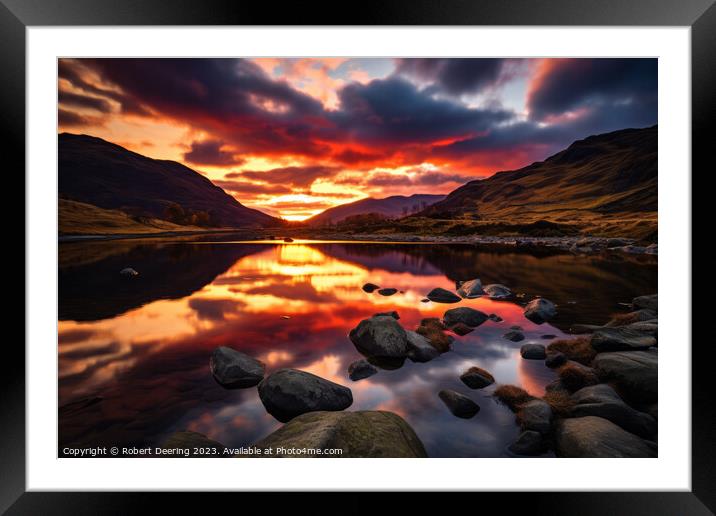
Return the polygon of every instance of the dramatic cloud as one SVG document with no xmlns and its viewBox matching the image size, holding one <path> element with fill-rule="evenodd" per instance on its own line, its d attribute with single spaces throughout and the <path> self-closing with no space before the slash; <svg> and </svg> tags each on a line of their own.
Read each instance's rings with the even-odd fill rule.
<svg viewBox="0 0 716 516">
<path fill-rule="evenodd" d="M 416 193 L 447 193 L 463 182 L 541 160 L 580 138 L 627 127 L 644 127 L 657 123 L 657 59 L 432 59 L 276 59 L 139 59 L 63 59 L 59 60 L 58 115 L 60 130 L 80 131 L 114 141 L 151 156 L 201 166 L 204 174 L 243 203 L 280 211 L 284 216 L 297 219 L 327 206 L 371 196 Z"/>
<path fill-rule="evenodd" d="M 183 157 L 186 162 L 201 165 L 211 165 L 218 166 L 242 164 L 246 161 L 237 157 L 234 153 L 223 150 L 224 142 L 217 140 L 208 140 L 200 142 L 192 142 L 190 151 L 184 153 Z"/>
<path fill-rule="evenodd" d="M 397 60 L 396 73 L 414 77 L 425 82 L 433 84 L 448 93 L 455 95 L 477 91 L 481 88 L 495 84 L 499 79 L 504 66 L 507 60 L 490 58 L 456 58 L 452 59 L 430 58 L 403 58 Z"/>
</svg>

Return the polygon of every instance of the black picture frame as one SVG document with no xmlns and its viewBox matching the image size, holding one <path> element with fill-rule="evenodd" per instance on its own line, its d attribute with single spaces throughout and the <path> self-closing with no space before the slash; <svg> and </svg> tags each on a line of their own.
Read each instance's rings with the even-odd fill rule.
<svg viewBox="0 0 716 516">
<path fill-rule="evenodd" d="M 691 27 L 692 61 L 692 167 L 714 172 L 710 125 L 713 119 L 716 85 L 716 7 L 713 0 L 456 0 L 448 3 L 431 0 L 400 0 L 364 1 L 349 10 L 349 4 L 315 2 L 274 4 L 233 0 L 0 0 L 0 67 L 3 77 L 0 90 L 0 146 L 6 170 L 25 170 L 25 30 L 33 26 L 150 25 L 413 25 L 687 26 Z M 206 505 L 209 496 L 212 505 L 228 503 L 230 494 L 206 493 L 192 495 L 172 493 L 69 493 L 25 492 L 25 352 L 14 339 L 5 343 L 0 395 L 0 512 L 14 515 L 35 514 L 139 514 L 158 502 L 164 511 L 187 512 Z M 712 342 L 692 347 L 692 490 L 688 492 L 600 493 L 561 493 L 479 494 L 482 508 L 488 502 L 498 503 L 502 510 L 525 509 L 538 514 L 712 514 L 716 509 L 716 447 L 711 425 L 715 413 L 709 383 Z M 340 504 L 340 512 L 363 512 L 375 495 L 351 493 Z M 296 509 L 296 495 L 271 496 L 271 510 Z M 686 181 L 694 174 L 684 171 Z M 16 186 L 27 194 L 23 183 Z M 686 350 L 689 343 L 677 343 Z"/>
</svg>

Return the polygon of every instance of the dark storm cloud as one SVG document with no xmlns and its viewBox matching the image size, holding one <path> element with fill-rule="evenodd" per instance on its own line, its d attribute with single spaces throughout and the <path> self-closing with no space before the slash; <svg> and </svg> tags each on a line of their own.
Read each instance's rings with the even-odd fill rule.
<svg viewBox="0 0 716 516">
<path fill-rule="evenodd" d="M 457 102 L 435 98 L 404 79 L 394 77 L 382 80 L 374 80 L 367 84 L 351 83 L 339 91 L 340 111 L 333 115 L 333 119 L 346 131 L 351 139 L 366 143 L 386 144 L 407 143 L 426 143 L 485 130 L 494 124 L 512 118 L 512 113 L 502 110 L 485 110 L 469 108 Z"/>
<path fill-rule="evenodd" d="M 341 170 L 337 167 L 323 166 L 292 166 L 288 167 L 277 168 L 265 171 L 242 171 L 240 176 L 250 179 L 281 185 L 288 185 L 296 187 L 309 187 L 316 179 L 325 177 L 330 178 Z"/>
<path fill-rule="evenodd" d="M 60 125 L 67 127 L 77 127 L 100 123 L 100 121 L 93 117 L 88 117 L 72 111 L 61 108 L 58 109 L 58 121 Z"/>
<path fill-rule="evenodd" d="M 267 184 L 253 183 L 245 181 L 225 180 L 214 180 L 213 183 L 222 188 L 233 193 L 250 194 L 287 194 L 293 191 L 290 187 L 284 185 L 272 184 Z"/>
<path fill-rule="evenodd" d="M 428 172 L 420 172 L 412 176 L 400 174 L 379 173 L 371 176 L 364 184 L 372 186 L 388 187 L 407 186 L 435 186 L 450 183 L 465 183 L 475 178 L 456 174 L 443 173 L 434 171 Z"/>
<path fill-rule="evenodd" d="M 498 82 L 506 60 L 495 58 L 402 58 L 396 60 L 396 73 L 417 78 L 430 83 L 449 94 L 458 95 L 465 93 L 475 92 L 486 86 L 492 85 Z"/>
<path fill-rule="evenodd" d="M 657 59 L 619 59 L 609 58 L 607 59 L 567 59 L 548 62 L 545 68 L 533 84 L 528 99 L 528 108 L 533 119 L 543 119 L 551 115 L 557 116 L 565 112 L 587 106 L 613 105 L 619 103 L 629 110 L 631 105 L 642 105 L 654 110 L 655 117 L 657 89 Z"/>
<path fill-rule="evenodd" d="M 244 160 L 235 156 L 233 153 L 222 150 L 224 142 L 217 140 L 206 140 L 201 142 L 195 141 L 191 143 L 191 149 L 183 155 L 185 161 L 199 165 L 210 165 L 219 166 L 241 164 Z"/>
<path fill-rule="evenodd" d="M 90 109 L 104 113 L 108 113 L 112 110 L 110 104 L 107 100 L 100 98 L 87 96 L 61 90 L 58 94 L 58 100 L 61 105 Z"/>
</svg>

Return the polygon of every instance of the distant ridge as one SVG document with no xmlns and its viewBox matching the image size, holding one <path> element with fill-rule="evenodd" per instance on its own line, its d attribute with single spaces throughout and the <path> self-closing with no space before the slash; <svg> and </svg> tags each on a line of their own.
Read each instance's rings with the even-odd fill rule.
<svg viewBox="0 0 716 516">
<path fill-rule="evenodd" d="M 420 211 L 432 204 L 443 199 L 444 195 L 414 194 L 410 196 L 392 196 L 384 198 L 368 198 L 330 208 L 310 218 L 306 222 L 311 225 L 323 225 L 331 223 L 337 223 L 349 217 L 368 214 L 378 214 L 390 218 L 396 218 Z"/>
<path fill-rule="evenodd" d="M 93 205 L 104 209 L 119 210 L 134 216 L 149 217 L 177 222 L 177 218 L 187 220 L 181 224 L 195 224 L 216 227 L 256 227 L 279 224 L 279 219 L 245 206 L 201 174 L 179 163 L 173 161 L 152 159 L 96 137 L 66 133 L 58 135 L 58 152 L 59 197 Z"/>
</svg>

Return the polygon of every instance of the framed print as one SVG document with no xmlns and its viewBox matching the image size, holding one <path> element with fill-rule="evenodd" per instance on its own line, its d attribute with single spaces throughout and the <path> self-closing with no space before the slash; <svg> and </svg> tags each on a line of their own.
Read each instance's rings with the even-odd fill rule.
<svg viewBox="0 0 716 516">
<path fill-rule="evenodd" d="M 10 363 L 3 395 L 2 507 L 8 514 L 134 512 L 159 491 L 258 491 L 352 491 L 353 510 L 373 491 L 528 491 L 503 503 L 547 512 L 711 514 L 714 500 L 707 347 L 692 344 L 691 297 L 692 169 L 706 163 L 716 11 L 710 1 L 610 3 L 516 1 L 439 7 L 425 2 L 368 4 L 351 20 L 314 19 L 310 13 L 223 2 L 24 3 L 4 0 L 0 11 L 3 29 L 3 142 L 26 192 L 26 345 Z"/>
</svg>

